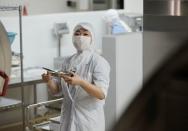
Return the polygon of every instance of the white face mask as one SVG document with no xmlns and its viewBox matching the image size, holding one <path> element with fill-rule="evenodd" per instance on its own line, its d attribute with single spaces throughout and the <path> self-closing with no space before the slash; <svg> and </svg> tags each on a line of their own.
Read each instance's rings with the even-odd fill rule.
<svg viewBox="0 0 188 131">
<path fill-rule="evenodd" d="M 82 51 L 87 49 L 90 48 L 91 44 L 91 37 L 85 36 L 73 36 L 73 43 L 75 47 L 78 51 Z"/>
</svg>

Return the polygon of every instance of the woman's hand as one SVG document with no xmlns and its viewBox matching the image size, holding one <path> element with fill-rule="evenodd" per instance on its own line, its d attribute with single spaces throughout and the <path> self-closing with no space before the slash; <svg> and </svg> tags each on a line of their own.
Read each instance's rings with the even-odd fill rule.
<svg viewBox="0 0 188 131">
<path fill-rule="evenodd" d="M 52 76 L 48 71 L 47 73 L 43 73 L 42 76 L 42 80 L 47 83 L 48 83 L 49 80 L 51 80 Z"/>
<path fill-rule="evenodd" d="M 79 75 L 76 74 L 72 72 L 71 73 L 72 76 L 63 74 L 63 73 L 60 75 L 64 80 L 66 82 L 69 84 L 74 85 L 80 85 L 82 80 Z"/>
<path fill-rule="evenodd" d="M 65 75 L 64 73 L 60 73 L 60 77 L 64 79 L 64 81 L 68 83 L 68 84 L 75 85 L 79 85 L 89 94 L 101 100 L 105 99 L 105 97 L 104 93 L 101 88 L 96 86 L 97 85 L 94 85 L 87 81 L 80 78 L 80 76 L 72 72 L 71 71 L 72 76 L 70 75 Z"/>
<path fill-rule="evenodd" d="M 47 85 L 53 94 L 54 94 L 58 93 L 60 88 L 58 86 L 52 79 L 52 74 L 47 71 L 46 75 L 45 73 L 43 74 L 42 75 L 42 80 L 47 83 Z"/>
</svg>

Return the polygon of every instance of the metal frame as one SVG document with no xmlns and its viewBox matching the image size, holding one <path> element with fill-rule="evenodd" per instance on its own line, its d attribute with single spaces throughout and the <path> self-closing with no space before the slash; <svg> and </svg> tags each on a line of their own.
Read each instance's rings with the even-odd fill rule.
<svg viewBox="0 0 188 131">
<path fill-rule="evenodd" d="M 23 48 L 22 31 L 22 6 L 0 6 L 0 11 L 15 11 L 17 10 L 19 14 L 19 26 L 20 42 L 20 59 L 21 63 L 20 67 L 21 71 L 21 81 L 18 83 L 10 83 L 9 87 L 21 87 L 21 93 L 22 109 L 22 131 L 24 131 L 28 129 L 28 127 L 32 127 L 29 124 L 29 118 L 30 118 L 29 114 L 29 110 L 32 108 L 34 108 L 43 105 L 50 104 L 55 102 L 62 101 L 63 99 L 63 98 L 47 101 L 39 103 L 35 103 L 37 102 L 36 93 L 36 85 L 37 83 L 41 83 L 44 82 L 40 79 L 36 80 L 25 81 L 24 83 L 24 79 L 23 64 Z M 34 85 L 34 104 L 28 105 L 26 105 L 24 100 L 25 98 L 24 90 L 24 86 L 26 86 L 27 85 Z"/>
<path fill-rule="evenodd" d="M 30 126 L 29 120 L 30 122 L 30 117 L 29 113 L 30 109 L 32 109 L 38 107 L 42 105 L 45 105 L 60 101 L 64 100 L 62 99 L 64 98 L 58 98 L 60 99 L 51 100 L 47 101 L 34 104 L 32 104 L 26 107 L 26 115 L 27 113 L 26 118 L 26 124 L 27 128 L 26 126 L 27 129 L 32 129 L 33 128 L 31 124 Z"/>
</svg>

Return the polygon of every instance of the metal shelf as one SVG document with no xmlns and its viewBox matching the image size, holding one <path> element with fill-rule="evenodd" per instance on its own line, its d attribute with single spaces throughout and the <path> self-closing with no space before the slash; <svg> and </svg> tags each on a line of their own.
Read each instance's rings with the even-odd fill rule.
<svg viewBox="0 0 188 131">
<path fill-rule="evenodd" d="M 5 111 L 13 110 L 13 109 L 21 107 L 21 103 L 23 103 L 19 100 L 9 98 L 1 97 L 0 100 L 0 112 Z"/>
<path fill-rule="evenodd" d="M 19 19 L 19 26 L 20 42 L 20 55 L 21 59 L 20 57 L 21 63 L 21 81 L 20 83 L 21 87 L 20 85 L 21 89 L 21 95 L 22 93 L 21 97 L 21 101 L 22 113 L 22 124 L 23 124 L 22 128 L 23 126 L 22 130 L 25 131 L 25 108 L 24 97 L 25 99 L 24 92 L 24 88 L 23 84 L 24 80 L 23 71 L 23 51 L 22 36 L 22 7 L 21 5 L 19 6 L 0 6 L 0 11 L 18 11 Z"/>
<path fill-rule="evenodd" d="M 19 6 L 0 6 L 0 11 L 14 11 L 19 10 Z"/>
<path fill-rule="evenodd" d="M 34 96 L 34 104 L 28 105 L 26 105 L 24 101 L 25 97 L 24 92 L 24 86 L 29 85 L 34 85 L 34 92 L 36 92 L 36 84 L 44 82 L 40 79 L 24 81 L 23 66 L 23 55 L 22 38 L 22 8 L 21 6 L 15 7 L 17 6 L 0 6 L 0 11 L 16 11 L 16 9 L 19 13 L 19 19 L 20 43 L 20 47 L 21 71 L 21 80 L 18 82 L 14 83 L 9 83 L 9 87 L 21 87 L 21 101 L 17 102 L 15 101 L 11 103 L 10 104 L 6 109 L 3 107 L 1 108 L 5 111 L 8 107 L 8 109 L 14 109 L 20 107 L 22 108 L 22 131 L 28 130 L 30 126 L 29 123 L 29 113 L 28 113 L 30 109 L 37 107 L 41 105 L 44 105 L 52 103 L 58 101 L 62 101 L 63 98 L 53 100 L 49 101 L 47 101 L 39 103 L 35 103 L 36 101 L 36 96 Z"/>
</svg>

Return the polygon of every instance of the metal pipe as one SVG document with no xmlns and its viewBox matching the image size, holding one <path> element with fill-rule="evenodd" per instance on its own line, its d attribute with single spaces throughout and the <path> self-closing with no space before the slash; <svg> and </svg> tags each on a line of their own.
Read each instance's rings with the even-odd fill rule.
<svg viewBox="0 0 188 131">
<path fill-rule="evenodd" d="M 32 104 L 26 107 L 28 109 L 41 106 L 42 105 L 50 104 L 51 103 L 63 100 L 63 98 L 59 98 L 59 99 L 52 100 L 38 103 L 36 104 Z"/>
<path fill-rule="evenodd" d="M 179 16 L 183 15 L 181 13 L 181 0 L 176 0 L 175 3 L 175 15 Z"/>
<path fill-rule="evenodd" d="M 170 10 L 169 8 L 170 12 L 170 15 L 175 16 L 180 16 L 181 14 L 181 0 L 173 0 L 169 1 L 170 3 L 169 2 L 170 8 L 169 6 Z"/>
<path fill-rule="evenodd" d="M 147 15 L 153 15 L 170 16 L 187 16 L 188 12 L 188 1 L 186 0 L 144 0 L 144 14 Z"/>
<path fill-rule="evenodd" d="M 58 35 L 58 57 L 61 57 L 61 35 Z"/>
<path fill-rule="evenodd" d="M 21 63 L 21 89 L 22 99 L 21 97 L 22 103 L 22 121 L 23 125 L 22 126 L 22 130 L 25 131 L 25 107 L 24 98 L 25 100 L 24 92 L 24 88 L 23 84 L 24 80 L 23 67 L 23 45 L 22 41 L 23 43 L 22 38 L 22 6 L 19 6 L 19 26 L 20 40 L 20 55 L 21 59 L 20 57 Z"/>
<path fill-rule="evenodd" d="M 116 9 L 117 7 L 117 3 L 116 2 L 118 1 L 114 0 L 111 0 L 112 3 L 111 8 Z"/>
<path fill-rule="evenodd" d="M 37 85 L 35 83 L 33 88 L 34 98 L 34 104 L 38 103 L 37 102 L 37 93 L 36 95 L 37 91 Z M 35 117 L 37 112 L 35 108 L 34 113 Z"/>
</svg>

